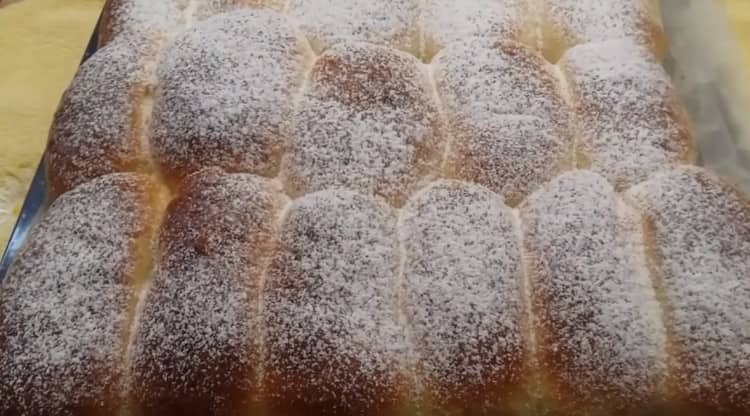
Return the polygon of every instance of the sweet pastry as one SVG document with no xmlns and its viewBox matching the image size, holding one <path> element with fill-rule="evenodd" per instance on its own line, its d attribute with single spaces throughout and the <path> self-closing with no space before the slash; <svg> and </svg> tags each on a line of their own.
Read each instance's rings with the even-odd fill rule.
<svg viewBox="0 0 750 416">
<path fill-rule="evenodd" d="M 406 326 L 416 360 L 416 374 L 421 382 L 421 406 L 430 414 L 495 414 L 508 412 L 523 399 L 525 376 L 530 356 L 523 292 L 523 271 L 519 223 L 512 210 L 504 205 L 501 197 L 478 185 L 454 181 L 437 181 L 413 197 L 401 212 L 398 226 L 401 243 L 403 294 L 401 300 L 407 322 Z"/>
<path fill-rule="evenodd" d="M 287 11 L 290 17 L 295 20 L 317 53 L 343 41 L 360 41 L 411 52 L 416 54 L 419 49 L 419 35 L 417 24 L 420 14 L 420 0 L 393 0 L 386 3 L 368 0 L 288 0 Z"/>
<path fill-rule="evenodd" d="M 711 172 L 694 166 L 695 148 L 688 118 L 660 62 L 663 41 L 655 2 L 635 0 L 352 1 L 336 0 L 110 0 L 99 28 L 102 48 L 80 70 L 61 102 L 51 131 L 46 163 L 51 206 L 37 223 L 0 286 L 0 416 L 154 415 L 381 416 L 399 415 L 606 416 L 750 416 L 750 199 Z"/>
<path fill-rule="evenodd" d="M 538 186 L 547 181 L 563 170 L 574 166 L 572 120 L 555 69 L 539 55 L 521 44 L 509 42 L 492 42 L 479 37 L 451 44 L 434 58 L 435 81 L 449 127 L 449 132 L 443 168 L 445 176 L 479 183 L 502 195 L 508 204 L 515 205 Z"/>
<path fill-rule="evenodd" d="M 662 313 L 646 264 L 642 220 L 637 211 L 627 206 L 603 177 L 589 171 L 572 171 L 560 175 L 528 198 L 521 208 L 524 249 L 537 361 L 536 381 L 545 406 L 557 414 L 605 415 L 643 413 L 657 408 L 663 395 L 667 360 L 666 337 Z"/>
<path fill-rule="evenodd" d="M 220 14 L 199 22 L 168 44 L 162 54 L 158 70 L 158 87 L 155 93 L 151 129 L 151 147 L 154 159 L 168 182 L 176 184 L 187 175 L 207 167 L 218 167 L 233 172 L 248 172 L 272 177 L 279 169 L 279 163 L 294 96 L 301 81 L 310 55 L 306 44 L 284 16 L 265 10 L 242 10 L 232 13 Z"/>
<path fill-rule="evenodd" d="M 534 10 L 530 2 L 523 0 L 479 0 L 468 2 L 458 2 L 450 0 L 428 0 L 423 3 L 420 19 L 421 37 L 422 41 L 420 53 L 425 60 L 429 60 L 436 54 L 450 43 L 475 37 L 485 38 L 491 41 L 517 41 L 532 46 L 538 41 L 535 27 L 533 22 Z"/>
<path fill-rule="evenodd" d="M 154 271 L 149 288 L 134 320 L 137 324 L 129 357 L 130 390 L 133 404 L 142 415 L 238 414 L 243 406 L 249 406 L 254 398 L 260 361 L 259 340 L 259 299 L 264 267 L 282 198 L 268 180 L 247 174 L 226 174 L 219 170 L 211 169 L 194 174 L 186 179 L 167 211 L 159 238 L 159 249 L 154 261 Z"/>
<path fill-rule="evenodd" d="M 159 187 L 149 177 L 137 174 L 121 173 L 95 179 L 62 196 L 54 202 L 43 219 L 35 228 L 14 263 L 11 273 L 3 280 L 0 296 L 0 416 L 70 414 L 102 415 L 116 413 L 123 405 L 121 391 L 125 381 L 125 351 L 132 328 L 130 324 L 139 288 L 146 280 L 152 254 L 151 239 L 160 223 L 163 197 Z"/>
<path fill-rule="evenodd" d="M 107 0 L 101 18 L 98 30 L 99 47 L 103 47 L 116 38 L 121 38 L 127 42 L 142 45 L 155 42 L 169 35 L 169 33 L 184 25 L 186 16 L 185 11 L 188 6 L 188 1 L 182 0 L 164 0 L 160 1 L 144 0 Z"/>
<path fill-rule="evenodd" d="M 666 50 L 666 37 L 663 31 L 659 10 L 659 0 L 609 0 L 605 2 L 598 0 L 541 0 L 543 46 L 546 56 L 555 61 L 568 49 L 580 44 L 591 43 L 621 39 L 627 39 L 647 47 L 658 57 L 662 57 Z"/>
<path fill-rule="evenodd" d="M 384 202 L 350 191 L 328 190 L 307 195 L 293 202 L 284 214 L 279 231 L 278 244 L 271 256 L 263 298 L 264 308 L 263 316 L 266 335 L 265 378 L 266 402 L 272 414 L 295 415 L 370 415 L 395 414 L 405 407 L 410 390 L 410 381 L 405 368 L 406 358 L 405 330 L 399 323 L 397 279 L 399 271 L 399 257 L 394 212 Z"/>
<path fill-rule="evenodd" d="M 670 356 L 670 383 L 674 399 L 680 413 L 743 415 L 750 414 L 750 316 L 750 199 L 712 173 L 696 167 L 682 167 L 674 170 L 659 173 L 625 193 L 627 199 L 642 212 L 647 222 L 645 241 L 656 286 L 662 297 L 666 318 Z"/>
<path fill-rule="evenodd" d="M 696 152 L 688 119 L 668 76 L 656 60 L 643 47 L 626 40 L 586 44 L 574 47 L 566 52 L 559 64 L 565 75 L 578 119 L 578 142 L 577 151 L 581 166 L 588 167 L 608 178 L 618 190 L 623 190 L 646 179 L 652 173 L 677 164 L 694 162 Z"/>
<path fill-rule="evenodd" d="M 148 156 L 142 140 L 148 115 L 142 109 L 149 97 L 151 86 L 145 61 L 150 58 L 140 56 L 139 51 L 126 41 L 117 41 L 108 44 L 81 66 L 74 80 L 65 92 L 54 118 L 50 133 L 45 163 L 49 188 L 53 194 L 58 195 L 94 178 L 114 172 L 142 171 L 146 168 Z"/>
<path fill-rule="evenodd" d="M 296 196 L 333 187 L 344 187 L 381 196 L 397 205 L 403 204 L 404 198 L 418 186 L 422 178 L 435 170 L 442 152 L 438 109 L 433 99 L 431 87 L 417 59 L 405 53 L 363 43 L 343 43 L 330 48 L 317 59 L 293 116 L 291 136 L 282 174 L 289 195 Z"/>
</svg>

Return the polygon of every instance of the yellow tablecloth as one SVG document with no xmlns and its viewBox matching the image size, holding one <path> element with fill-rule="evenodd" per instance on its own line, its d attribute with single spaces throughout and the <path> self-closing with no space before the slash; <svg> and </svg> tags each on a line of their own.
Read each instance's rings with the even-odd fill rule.
<svg viewBox="0 0 750 416">
<path fill-rule="evenodd" d="M 49 126 L 60 96 L 75 72 L 104 0 L 0 0 L 0 253 L 2 252 L 45 144 Z"/>
<path fill-rule="evenodd" d="M 750 80 L 750 0 L 723 0 L 724 6 L 726 7 L 733 29 L 736 34 L 742 49 L 744 65 L 746 69 L 746 73 Z"/>
<path fill-rule="evenodd" d="M 0 252 L 4 246 L 45 143 L 50 122 L 60 96 L 73 75 L 104 0 L 0 0 Z M 747 76 L 750 80 L 750 0 L 717 0 L 726 7 L 743 50 Z"/>
</svg>

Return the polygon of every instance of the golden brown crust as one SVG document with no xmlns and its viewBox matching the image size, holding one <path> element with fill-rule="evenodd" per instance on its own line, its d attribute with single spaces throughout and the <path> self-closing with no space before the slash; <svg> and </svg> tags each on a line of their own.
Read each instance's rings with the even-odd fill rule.
<svg viewBox="0 0 750 416">
<path fill-rule="evenodd" d="M 626 414 L 650 410 L 659 404 L 666 375 L 665 333 L 660 306 L 653 290 L 641 245 L 642 220 L 621 201 L 603 177 L 586 171 L 572 171 L 558 177 L 527 200 L 521 210 L 536 342 L 538 367 L 544 398 L 544 405 L 563 414 Z"/>
<path fill-rule="evenodd" d="M 51 126 L 45 161 L 47 180 L 52 195 L 59 195 L 86 181 L 106 174 L 118 172 L 134 172 L 147 170 L 147 158 L 142 149 L 142 139 L 144 128 L 143 102 L 149 97 L 151 88 L 145 69 L 144 56 L 125 42 L 118 41 L 110 44 L 84 63 L 63 96 Z"/>
<path fill-rule="evenodd" d="M 176 186 L 187 175 L 209 167 L 219 167 L 229 172 L 242 172 L 271 177 L 278 173 L 282 150 L 287 138 L 289 118 L 293 104 L 293 98 L 301 81 L 311 53 L 286 17 L 270 10 L 248 9 L 217 15 L 201 21 L 177 37 L 166 47 L 159 63 L 159 86 L 155 93 L 151 141 L 154 160 L 169 183 Z M 216 48 L 226 44 L 234 45 L 227 48 Z"/>
<path fill-rule="evenodd" d="M 685 409 L 696 414 L 750 415 L 750 337 L 746 325 L 750 317 L 750 283 L 750 198 L 712 173 L 697 167 L 682 167 L 662 172 L 627 192 L 626 196 L 649 220 L 651 257 L 667 307 L 672 357 L 670 398 L 677 409 Z"/>
<path fill-rule="evenodd" d="M 134 174 L 114 174 L 93 180 L 60 197 L 33 231 L 28 242 L 14 263 L 0 291 L 0 416 L 32 415 L 110 415 L 122 405 L 123 362 L 131 312 L 139 282 L 143 279 L 150 263 L 150 239 L 159 219 L 158 207 L 151 204 L 158 200 L 159 189 L 148 177 Z"/>
<path fill-rule="evenodd" d="M 543 8 L 542 35 L 542 46 L 548 59 L 554 62 L 569 49 L 581 44 L 622 39 L 627 39 L 647 47 L 658 60 L 664 59 L 667 48 L 667 41 L 656 6 L 649 0 L 608 0 L 606 5 L 598 0 L 541 0 Z"/>
<path fill-rule="evenodd" d="M 412 389 L 405 369 L 405 346 L 403 328 L 398 322 L 395 280 L 398 266 L 397 241 L 391 209 L 380 201 L 348 191 L 323 191 L 308 195 L 292 203 L 280 229 L 279 244 L 272 257 L 264 293 L 264 321 L 266 344 L 264 390 L 265 401 L 273 414 L 294 416 L 337 415 L 375 416 L 392 414 L 402 409 Z"/>
<path fill-rule="evenodd" d="M 433 173 L 439 163 L 442 137 L 440 133 L 441 124 L 428 80 L 417 59 L 403 52 L 364 43 L 340 43 L 327 50 L 316 62 L 311 71 L 308 84 L 301 97 L 294 113 L 288 154 L 284 158 L 282 172 L 287 192 L 293 196 L 339 187 L 355 190 L 361 193 L 380 196 L 395 206 L 402 205 L 410 193 L 416 189 L 427 175 Z"/>
<path fill-rule="evenodd" d="M 420 388 L 419 407 L 427 414 L 511 414 L 514 395 L 523 391 L 523 377 L 528 368 L 529 348 L 523 333 L 525 316 L 522 292 L 522 260 L 518 224 L 511 210 L 503 204 L 501 198 L 484 187 L 459 181 L 437 181 L 413 196 L 401 211 L 399 221 L 402 263 L 402 305 L 417 362 L 416 374 Z"/>
<path fill-rule="evenodd" d="M 159 240 L 160 244 L 153 285 L 149 289 L 140 318 L 131 358 L 132 390 L 133 405 L 145 415 L 178 415 L 191 414 L 234 415 L 248 407 L 255 394 L 260 356 L 258 343 L 260 336 L 256 320 L 259 314 L 258 297 L 262 279 L 263 262 L 271 240 L 278 200 L 275 191 L 268 181 L 251 175 L 239 174 L 229 175 L 217 169 L 209 169 L 190 176 L 180 189 L 178 197 L 170 204 Z"/>
</svg>

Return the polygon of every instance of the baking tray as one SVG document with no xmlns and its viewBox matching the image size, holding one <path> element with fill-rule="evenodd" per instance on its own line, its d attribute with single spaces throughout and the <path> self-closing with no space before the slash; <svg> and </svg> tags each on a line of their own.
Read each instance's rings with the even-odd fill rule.
<svg viewBox="0 0 750 416">
<path fill-rule="evenodd" d="M 662 0 L 661 4 L 664 26 L 670 41 L 670 54 L 665 61 L 665 66 L 684 102 L 694 124 L 700 157 L 699 164 L 706 166 L 731 179 L 746 190 L 750 190 L 750 121 L 743 116 L 750 110 L 750 97 L 744 104 L 737 94 L 745 88 L 744 82 L 736 80 L 740 66 L 737 62 L 737 48 L 732 46 L 733 40 L 723 11 L 712 2 L 701 0 Z M 36 171 L 17 222 L 13 230 L 0 264 L 0 281 L 1 283 L 34 222 L 46 210 L 47 196 L 43 161 Z M 83 57 L 82 63 L 97 51 L 98 35 L 95 28 Z"/>
</svg>

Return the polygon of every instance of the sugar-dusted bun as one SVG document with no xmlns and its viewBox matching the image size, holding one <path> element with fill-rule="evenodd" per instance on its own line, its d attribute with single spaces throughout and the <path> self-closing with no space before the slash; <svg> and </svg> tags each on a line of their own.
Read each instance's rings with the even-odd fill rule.
<svg viewBox="0 0 750 416">
<path fill-rule="evenodd" d="M 98 31 L 99 46 L 102 47 L 117 38 L 123 38 L 122 41 L 140 45 L 162 39 L 170 33 L 178 28 L 184 23 L 186 16 L 185 10 L 188 5 L 188 0 L 107 0 L 104 7 Z"/>
<path fill-rule="evenodd" d="M 267 8 L 279 11 L 283 10 L 286 0 L 198 0 L 194 10 L 193 20 L 201 20 L 212 16 L 218 14 L 237 11 L 246 8 Z"/>
<path fill-rule="evenodd" d="M 372 198 L 348 191 L 321 191 L 294 201 L 283 219 L 276 253 L 272 257 L 263 298 L 267 353 L 264 363 L 266 401 L 272 414 L 291 416 L 344 415 L 389 415 L 398 413 L 410 391 L 404 368 L 406 350 L 403 329 L 399 324 L 396 282 L 399 265 L 398 242 L 395 227 L 395 216 L 387 205 Z"/>
<path fill-rule="evenodd" d="M 655 175 L 646 182 L 631 189 L 625 196 L 641 211 L 648 222 L 647 241 L 654 273 L 666 304 L 669 318 L 670 349 L 672 354 L 672 385 L 675 402 L 684 405 L 677 414 L 750 416 L 750 274 L 750 199 L 708 171 L 695 167 L 682 167 Z"/>
<path fill-rule="evenodd" d="M 242 172 L 273 176 L 277 170 L 293 96 L 302 80 L 309 54 L 306 44 L 283 15 L 267 10 L 248 9 L 214 16 L 200 22 L 171 42 L 164 51 L 158 71 L 159 81 L 154 103 L 151 145 L 155 159 L 169 183 L 176 184 L 182 177 L 206 167 L 216 166 L 231 172 Z"/>
<path fill-rule="evenodd" d="M 554 60 L 563 54 L 565 50 L 577 45 L 592 42 L 599 42 L 620 39 L 628 39 L 649 48 L 658 59 L 665 55 L 667 47 L 666 37 L 663 30 L 659 13 L 658 0 L 541 0 L 543 18 L 542 25 L 543 47 L 547 56 Z"/>
<path fill-rule="evenodd" d="M 535 29 L 531 20 L 532 10 L 529 2 L 522 0 L 482 0 L 466 1 L 444 0 L 427 0 L 423 2 L 420 20 L 420 28 L 422 32 L 422 42 L 420 54 L 427 61 L 450 43 L 474 37 L 480 37 L 495 41 L 508 40 L 520 41 L 529 45 L 533 45 L 535 41 Z"/>
<path fill-rule="evenodd" d="M 151 253 L 150 240 L 160 218 L 161 193 L 148 177 L 135 174 L 114 174 L 95 179 L 63 195 L 54 202 L 45 216 L 31 232 L 28 241 L 12 265 L 0 289 L 0 416 L 113 415 L 122 404 L 123 362 L 137 290 L 147 275 Z"/>
<path fill-rule="evenodd" d="M 144 170 L 147 164 L 142 143 L 145 121 L 144 103 L 148 100 L 151 83 L 147 70 L 149 57 L 125 41 L 118 40 L 107 45 L 82 65 L 73 81 L 63 96 L 51 127 L 46 155 L 47 180 L 52 194 L 58 195 L 96 177 L 111 173 Z"/>
<path fill-rule="evenodd" d="M 277 212 L 282 202 L 268 180 L 247 174 L 226 174 L 217 169 L 209 169 L 188 177 L 168 209 L 159 241 L 154 280 L 145 298 L 131 355 L 132 407 L 144 415 L 235 415 L 252 404 L 257 384 L 257 373 L 260 360 L 258 319 L 259 315 L 259 299 L 264 261 L 271 244 Z"/>
<path fill-rule="evenodd" d="M 312 70 L 309 81 L 294 114 L 292 135 L 288 154 L 285 159 L 283 173 L 288 193 L 294 196 L 334 187 L 343 187 L 381 196 L 396 205 L 402 204 L 406 196 L 413 191 L 423 178 L 434 170 L 441 156 L 440 123 L 437 107 L 433 99 L 432 90 L 418 60 L 411 55 L 383 47 L 362 43 L 343 43 L 332 47 L 319 57 Z"/>
<path fill-rule="evenodd" d="M 573 133 L 570 113 L 554 70 L 542 57 L 521 44 L 506 42 L 489 42 L 484 39 L 474 38 L 452 44 L 435 57 L 435 80 L 449 126 L 449 141 L 444 171 L 448 177 L 479 183 L 502 195 L 508 204 L 515 205 L 530 192 L 573 164 Z"/>
<path fill-rule="evenodd" d="M 386 2 L 367 0 L 290 0 L 287 8 L 289 16 L 295 20 L 312 45 L 316 52 L 320 53 L 335 44 L 343 42 L 366 42 L 410 52 L 416 55 L 418 51 L 419 30 L 417 25 L 420 12 L 420 0 L 393 0 Z"/>
<path fill-rule="evenodd" d="M 643 220 L 628 207 L 603 177 L 587 171 L 572 171 L 561 175 L 529 198 L 521 208 L 521 215 L 538 363 L 538 386 L 544 406 L 555 414 L 574 415 L 647 414 L 661 403 L 666 376 L 666 333 L 662 319 L 662 311 L 649 275 L 642 236 Z"/>
<path fill-rule="evenodd" d="M 575 105 L 579 123 L 579 141 L 578 152 L 583 164 L 590 164 L 591 169 L 603 175 L 620 190 L 645 180 L 649 175 L 670 165 L 693 162 L 696 153 L 689 121 L 668 76 L 660 65 L 644 48 L 629 41 L 608 41 L 577 46 L 567 52 L 560 63 L 568 82 L 572 101 Z"/>
<path fill-rule="evenodd" d="M 404 296 L 402 301 L 417 360 L 419 383 L 423 390 L 421 406 L 425 414 L 510 414 L 512 407 L 525 399 L 520 396 L 527 369 L 528 347 L 524 334 L 524 313 L 522 287 L 522 261 L 518 223 L 510 209 L 504 205 L 499 196 L 480 186 L 456 181 L 437 181 L 413 196 L 402 210 L 399 222 L 402 250 Z"/>
</svg>

